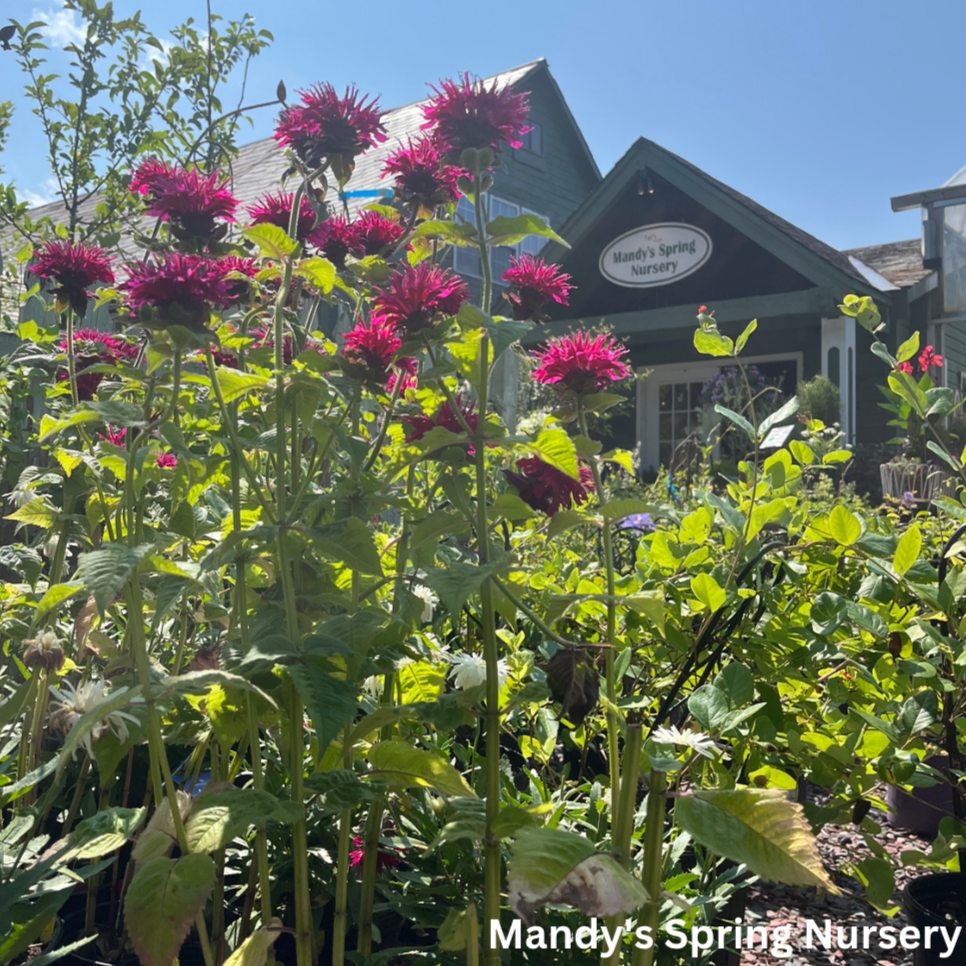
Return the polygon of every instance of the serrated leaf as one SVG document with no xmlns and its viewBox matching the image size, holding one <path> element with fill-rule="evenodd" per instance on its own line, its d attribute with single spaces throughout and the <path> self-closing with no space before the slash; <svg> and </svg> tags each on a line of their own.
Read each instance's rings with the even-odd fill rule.
<svg viewBox="0 0 966 966">
<path fill-rule="evenodd" d="M 575 479 L 579 479 L 579 471 L 576 452 L 573 441 L 564 429 L 542 429 L 535 440 L 531 440 L 526 445 L 536 455 L 562 472 Z"/>
<path fill-rule="evenodd" d="M 119 543 L 106 543 L 96 550 L 80 555 L 77 576 L 94 599 L 99 612 L 103 614 L 120 592 L 141 561 L 154 550 L 153 544 L 143 544 L 133 548 Z"/>
<path fill-rule="evenodd" d="M 475 793 L 453 766 L 432 752 L 415 748 L 401 740 L 380 741 L 370 748 L 368 755 L 372 776 L 397 786 L 434 788 L 439 793 L 452 796 L 475 797 Z"/>
<path fill-rule="evenodd" d="M 566 248 L 570 247 L 568 243 L 553 231 L 545 221 L 537 215 L 529 214 L 522 214 L 514 217 L 501 216 L 492 220 L 486 225 L 487 239 L 491 246 L 515 246 L 531 235 L 548 238 Z"/>
<path fill-rule="evenodd" d="M 270 821 L 291 824 L 300 819 L 304 813 L 302 806 L 292 801 L 281 801 L 266 791 L 238 788 L 225 791 L 202 795 L 196 800 L 186 823 L 185 832 L 189 849 L 193 853 L 205 853 L 224 848 L 235 838 L 244 835 L 251 826 L 258 826 Z"/>
<path fill-rule="evenodd" d="M 266 928 L 259 928 L 240 945 L 224 962 L 224 966 L 265 966 L 269 952 L 280 932 L 283 924 L 279 918 L 273 917 Z"/>
<path fill-rule="evenodd" d="M 268 377 L 250 373 L 241 373 L 236 370 L 224 367 L 218 367 L 215 371 L 217 382 L 226 403 L 231 402 L 250 392 L 267 386 L 270 381 Z"/>
<path fill-rule="evenodd" d="M 328 295 L 332 290 L 335 284 L 336 270 L 332 262 L 318 256 L 313 257 L 300 262 L 295 269 L 296 273 L 304 277 L 315 287 L 321 290 L 323 294 Z"/>
<path fill-rule="evenodd" d="M 676 801 L 674 812 L 677 823 L 698 842 L 719 855 L 747 865 L 750 870 L 766 880 L 801 886 L 815 886 L 837 894 L 837 889 L 824 871 L 814 837 L 805 819 L 801 806 L 788 800 L 783 791 L 763 789 L 740 789 L 727 791 L 697 791 Z"/>
<path fill-rule="evenodd" d="M 262 255 L 279 262 L 284 262 L 288 256 L 292 255 L 298 247 L 298 243 L 289 237 L 283 229 L 275 225 L 267 224 L 257 224 L 242 229 L 242 235 L 251 242 L 255 243 Z"/>
<path fill-rule="evenodd" d="M 146 808 L 126 808 L 112 807 L 100 811 L 79 823 L 67 838 L 65 851 L 58 854 L 59 861 L 90 860 L 97 859 L 123 847 L 141 824 L 146 816 Z"/>
<path fill-rule="evenodd" d="M 288 666 L 287 671 L 300 694 L 318 738 L 317 759 L 319 759 L 340 731 L 355 715 L 358 708 L 358 689 L 355 684 L 334 677 L 315 665 L 293 665 Z"/>
<path fill-rule="evenodd" d="M 356 517 L 351 517 L 343 522 L 315 528 L 307 528 L 304 532 L 313 546 L 322 554 L 330 559 L 344 562 L 348 567 L 365 575 L 382 576 L 383 570 L 379 553 L 375 546 L 372 533 L 364 521 Z"/>
<path fill-rule="evenodd" d="M 215 883 L 215 865 L 208 855 L 190 854 L 176 859 L 158 857 L 138 866 L 124 900 L 124 920 L 131 942 L 143 966 L 171 966 L 198 913 L 202 911 Z"/>
<path fill-rule="evenodd" d="M 45 497 L 36 497 L 5 518 L 45 529 L 49 529 L 55 526 L 59 518 L 59 511 L 48 503 Z"/>
</svg>

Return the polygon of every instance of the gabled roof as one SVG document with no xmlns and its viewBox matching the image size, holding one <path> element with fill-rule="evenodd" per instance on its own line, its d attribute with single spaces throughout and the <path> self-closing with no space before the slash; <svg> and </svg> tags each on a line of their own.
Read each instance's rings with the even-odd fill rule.
<svg viewBox="0 0 966 966">
<path fill-rule="evenodd" d="M 909 288 L 931 274 L 933 270 L 923 267 L 921 240 L 917 238 L 907 240 L 847 250 L 844 254 L 858 258 L 899 288 Z"/>
<path fill-rule="evenodd" d="M 378 198 L 357 196 L 356 192 L 371 192 L 390 187 L 381 177 L 383 165 L 387 157 L 410 138 L 419 138 L 424 118 L 422 109 L 428 98 L 384 112 L 383 120 L 388 136 L 386 141 L 366 152 L 357 159 L 355 171 L 347 187 L 347 202 L 351 215 Z M 266 193 L 280 190 L 282 176 L 287 167 L 285 153 L 271 137 L 242 146 L 230 166 L 232 191 L 245 206 Z M 500 90 L 532 81 L 538 75 L 545 75 L 573 126 L 575 135 L 596 177 L 601 176 L 588 146 L 549 70 L 547 61 L 543 58 L 484 79 L 487 85 L 495 84 Z M 63 213 L 63 202 L 56 202 L 31 210 L 31 216 L 36 219 L 47 216 L 55 220 Z M 82 222 L 92 216 L 99 199 L 95 196 L 82 204 L 80 210 Z M 334 206 L 337 201 L 332 192 L 329 197 Z"/>
<path fill-rule="evenodd" d="M 838 251 L 690 163 L 653 142 L 640 137 L 562 227 L 559 232 L 572 246 L 594 226 L 644 168 L 665 179 L 818 285 L 830 286 L 838 293 L 855 290 L 881 297 L 882 290 L 843 253 Z M 559 261 L 566 251 L 560 245 L 552 244 L 545 249 L 545 258 Z"/>
</svg>

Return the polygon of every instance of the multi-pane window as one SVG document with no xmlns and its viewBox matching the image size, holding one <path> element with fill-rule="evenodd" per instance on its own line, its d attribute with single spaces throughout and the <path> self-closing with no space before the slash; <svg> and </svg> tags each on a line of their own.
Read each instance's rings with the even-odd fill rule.
<svg viewBox="0 0 966 966">
<path fill-rule="evenodd" d="M 502 275 L 510 266 L 510 256 L 525 254 L 538 255 L 547 240 L 539 236 L 529 236 L 516 246 L 502 246 L 491 250 L 490 255 L 493 280 L 495 284 L 501 284 Z M 460 247 L 454 250 L 454 270 L 460 274 L 478 278 L 482 276 L 481 256 L 476 249 Z M 488 196 L 486 200 L 488 218 L 491 220 L 497 217 L 515 217 L 520 214 L 535 214 L 543 220 L 548 221 L 543 216 L 515 204 L 493 196 Z M 461 196 L 456 211 L 457 219 L 475 225 L 475 213 L 473 205 L 467 198 Z"/>
<path fill-rule="evenodd" d="M 543 133 L 541 125 L 536 123 L 531 125 L 530 131 L 520 137 L 522 150 L 525 150 L 537 155 L 543 155 Z"/>
<path fill-rule="evenodd" d="M 672 456 L 676 447 L 692 432 L 697 428 L 703 406 L 701 398 L 704 384 L 700 381 L 668 383 L 659 386 L 659 458 L 662 466 L 670 466 Z"/>
</svg>

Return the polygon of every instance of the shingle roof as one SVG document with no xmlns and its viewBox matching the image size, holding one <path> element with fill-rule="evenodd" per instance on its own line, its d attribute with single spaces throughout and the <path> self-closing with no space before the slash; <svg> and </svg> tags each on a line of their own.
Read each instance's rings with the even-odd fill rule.
<svg viewBox="0 0 966 966">
<path fill-rule="evenodd" d="M 921 242 L 919 238 L 853 249 L 843 253 L 855 257 L 872 268 L 895 285 L 901 288 L 911 287 L 932 273 L 932 269 L 924 268 L 922 262 Z"/>
</svg>

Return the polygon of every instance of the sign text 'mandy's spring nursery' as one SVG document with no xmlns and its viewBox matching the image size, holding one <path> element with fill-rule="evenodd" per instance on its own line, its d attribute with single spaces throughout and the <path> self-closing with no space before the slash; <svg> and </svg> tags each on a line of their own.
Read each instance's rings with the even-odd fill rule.
<svg viewBox="0 0 966 966">
<path fill-rule="evenodd" d="M 690 275 L 706 263 L 712 253 L 712 242 L 707 233 L 693 226 L 680 223 L 660 223 L 639 227 L 623 234 L 606 246 L 601 254 L 599 262 L 600 271 L 609 281 L 624 287 L 653 287 L 666 285 Z"/>
</svg>

